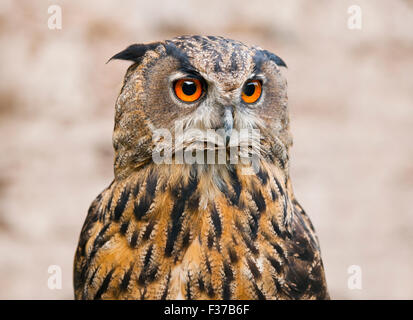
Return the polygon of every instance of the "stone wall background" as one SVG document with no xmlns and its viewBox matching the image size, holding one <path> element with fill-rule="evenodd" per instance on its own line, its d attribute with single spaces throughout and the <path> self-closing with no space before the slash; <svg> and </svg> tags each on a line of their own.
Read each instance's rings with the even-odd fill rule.
<svg viewBox="0 0 413 320">
<path fill-rule="evenodd" d="M 128 62 L 116 61 L 106 64 L 107 59 L 130 44 L 164 39 L 183 34 L 221 35 L 258 45 L 276 53 L 287 62 L 292 130 L 294 135 L 292 154 L 292 177 L 296 195 L 312 219 L 319 235 L 331 296 L 337 299 L 413 299 L 413 211 L 411 203 L 413 199 L 413 76 L 413 1 L 303 1 L 242 1 L 238 0 L 180 1 L 14 1 L 2 0 L 0 6 L 0 299 L 73 299 L 72 264 L 79 233 L 91 201 L 113 179 L 111 138 L 115 102 Z M 60 4 L 63 15 L 62 30 L 48 30 L 48 5 Z M 347 285 L 349 265 L 359 265 L 362 269 L 363 290 L 349 290 Z M 49 265 L 59 265 L 62 269 L 63 282 L 61 290 L 50 290 L 47 285 Z M 347 29 L 348 9 L 353 4 L 362 8 L 362 30 Z"/>
</svg>

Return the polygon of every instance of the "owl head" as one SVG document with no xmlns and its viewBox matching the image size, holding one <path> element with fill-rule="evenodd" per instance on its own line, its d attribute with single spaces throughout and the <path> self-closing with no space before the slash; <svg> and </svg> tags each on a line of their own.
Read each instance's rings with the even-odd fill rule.
<svg viewBox="0 0 413 320">
<path fill-rule="evenodd" d="M 115 176 L 123 177 L 132 171 L 153 160 L 154 152 L 158 150 L 160 141 L 165 138 L 165 132 L 170 134 L 168 153 L 173 155 L 187 148 L 194 148 L 198 151 L 223 148 L 230 146 L 234 136 L 242 143 L 243 132 L 256 132 L 247 138 L 256 146 L 251 149 L 260 159 L 277 163 L 285 169 L 288 162 L 288 150 L 291 143 L 287 100 L 286 81 L 279 68 L 287 66 L 283 60 L 274 54 L 255 46 L 248 46 L 240 42 L 220 37 L 206 36 L 182 36 L 167 41 L 144 44 L 133 44 L 110 59 L 130 60 L 134 63 L 127 70 L 122 88 L 116 103 L 115 124 L 113 139 L 115 154 Z"/>
</svg>

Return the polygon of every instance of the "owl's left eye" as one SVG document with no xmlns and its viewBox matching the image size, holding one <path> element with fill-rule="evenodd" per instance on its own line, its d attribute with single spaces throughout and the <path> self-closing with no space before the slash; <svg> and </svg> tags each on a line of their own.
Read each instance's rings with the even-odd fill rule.
<svg viewBox="0 0 413 320">
<path fill-rule="evenodd" d="M 202 85 L 200 80 L 195 78 L 183 78 L 185 79 L 180 79 L 175 82 L 174 85 L 174 91 L 177 97 L 181 100 L 185 102 L 194 102 L 200 98 L 203 90 Z"/>
<path fill-rule="evenodd" d="M 244 86 L 242 93 L 242 97 L 243 101 L 249 104 L 251 103 L 255 103 L 260 98 L 262 91 L 262 82 L 259 80 L 248 80 Z"/>
</svg>

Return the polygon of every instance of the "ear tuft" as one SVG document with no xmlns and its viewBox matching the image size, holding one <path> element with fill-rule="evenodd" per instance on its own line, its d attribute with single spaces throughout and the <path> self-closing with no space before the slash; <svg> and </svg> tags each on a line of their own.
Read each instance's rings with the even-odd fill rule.
<svg viewBox="0 0 413 320">
<path fill-rule="evenodd" d="M 125 60 L 132 61 L 137 63 L 141 63 L 142 58 L 148 50 L 153 50 L 161 43 L 157 42 L 154 42 L 156 43 L 144 44 L 135 44 L 131 45 L 124 50 L 116 54 L 107 61 L 107 63 L 114 59 L 119 60 Z"/>
<path fill-rule="evenodd" d="M 287 67 L 286 63 L 278 56 L 272 53 L 267 50 L 262 50 L 262 51 L 266 57 L 277 64 L 278 66 L 283 67 Z"/>
</svg>

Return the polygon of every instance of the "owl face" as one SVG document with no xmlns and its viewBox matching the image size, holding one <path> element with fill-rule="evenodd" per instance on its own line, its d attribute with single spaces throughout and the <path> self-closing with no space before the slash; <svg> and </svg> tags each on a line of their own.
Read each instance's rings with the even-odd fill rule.
<svg viewBox="0 0 413 320">
<path fill-rule="evenodd" d="M 133 166 L 148 159 L 156 146 L 154 137 L 160 132 L 169 132 L 173 142 L 170 149 L 171 153 L 193 146 L 198 149 L 213 147 L 220 148 L 228 146 L 235 135 L 240 143 L 240 131 L 253 130 L 259 133 L 254 142 L 261 158 L 276 159 L 285 162 L 288 155 L 288 148 L 291 142 L 289 133 L 286 82 L 280 71 L 280 66 L 285 66 L 284 62 L 274 54 L 256 47 L 250 47 L 236 41 L 218 37 L 184 36 L 172 40 L 144 45 L 132 45 L 112 58 L 130 60 L 135 62 L 127 71 L 123 87 L 117 102 L 116 109 L 114 140 L 117 161 L 119 166 Z"/>
</svg>

